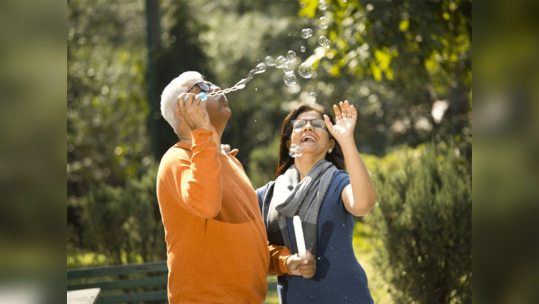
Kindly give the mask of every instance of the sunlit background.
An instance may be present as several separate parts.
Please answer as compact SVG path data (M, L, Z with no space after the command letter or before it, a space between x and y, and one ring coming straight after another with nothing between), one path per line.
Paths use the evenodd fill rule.
M346 98L360 110L355 140L380 194L378 204L368 216L356 219L354 250L368 277L375 303L471 303L471 175L474 167L474 248L475 256L474 303L536 303L538 298L536 289L539 247L534 237L538 228L538 120L539 80L537 4L529 0L489 1L488 5L474 6L476 89L475 133L479 134L472 167L472 1L327 1L327 10L320 10L317 1L74 1L53 3L29 0L10 0L0 3L0 200L0 303L16 299L32 304L49 297L50 283L57 283L63 300L65 284L63 198L67 191L67 265L68 269L165 260L163 230L155 196L155 173L160 157L177 139L158 111L159 95L166 84L185 70L196 70L223 88L234 85L267 56L278 57L292 49L301 60L312 62L315 73L308 80L296 73L297 85L285 85L283 69L268 66L265 72L255 76L244 89L227 95L233 113L222 140L241 151L238 155L255 188L275 178L277 139L284 116L296 104L314 102L328 106ZM67 92L67 143L64 136L63 104ZM329 38L329 49L318 44L320 35ZM310 27L314 36L304 40L300 32ZM327 29L318 27L321 16L329 20ZM267 303L276 302L275 293L269 290ZM67 160L67 183L63 178L64 156ZM65 79L67 52L67 89Z
M307 79L294 70L295 81L285 81L285 69L267 65L264 73L256 74L244 89L227 94L232 114L223 136L223 142L240 151L238 155L255 189L274 179L282 121L289 111L301 103L332 105L348 99L359 111L355 135L356 143L377 186L379 201L375 210L363 218L357 218L354 242L357 258L366 270L374 300L378 303L462 303L471 301L471 271L472 33L471 1L330 1L320 4L318 0L284 1L102 1L72 0L68 3L67 179L68 211L67 268L78 268L166 260L166 249L155 191L156 168L162 156L178 139L159 111L160 93L169 82L184 71L197 70L222 88L232 87L269 56L275 59L294 51L298 63L307 62L313 66L314 74ZM269 290L267 302L276 302L275 290ZM301 37L304 29L312 29L312 37Z

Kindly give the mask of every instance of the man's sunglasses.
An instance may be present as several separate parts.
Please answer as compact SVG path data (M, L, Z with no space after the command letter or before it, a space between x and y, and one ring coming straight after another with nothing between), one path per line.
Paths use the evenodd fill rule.
M193 87L192 87L186 92L188 93L196 87L199 87L201 91L206 92L208 92L213 89L218 87L218 86L212 83L209 83L209 84L205 82L197 82L199 83L195 83Z
M292 120L292 125L294 130L297 130L302 129L306 126L307 122L310 122L311 126L317 129L321 129L325 128L325 121L321 119L295 119L297 120Z

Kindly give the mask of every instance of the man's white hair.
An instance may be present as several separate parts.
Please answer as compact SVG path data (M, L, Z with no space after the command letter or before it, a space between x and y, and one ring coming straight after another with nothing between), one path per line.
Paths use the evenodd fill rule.
M178 125L179 119L175 116L174 112L177 105L177 97L181 94L188 91L195 83L199 82L204 80L204 76L197 72L192 71L188 71L183 73L179 76L171 81L165 88L161 96L161 113L167 122L171 125L177 135L178 133L177 127Z

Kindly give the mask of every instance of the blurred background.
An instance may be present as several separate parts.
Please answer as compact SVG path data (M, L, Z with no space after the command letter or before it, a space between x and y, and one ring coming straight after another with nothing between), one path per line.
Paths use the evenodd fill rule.
M241 90L227 94L232 114L223 136L223 142L240 151L238 155L255 189L274 179L282 121L289 111L301 103L329 106L348 99L359 111L355 140L376 185L379 197L378 204L369 215L355 220L354 249L369 278L369 285L376 303L471 303L472 261L471 246L472 106L472 1L460 0L422 1L387 1L327 0L327 9L321 9L318 0L280 1L225 0L221 1L134 0L128 1L68 0L67 8L67 268L79 268L166 260L166 244L155 191L155 177L161 156L177 141L177 137L159 112L160 95L166 85L184 71L198 71L223 88L231 87L268 56L275 58L292 50L303 61L309 59L316 70L307 80L296 72L297 83L292 86L285 85L283 70L268 66ZM304 28L311 28L315 34L307 40L301 37ZM332 41L328 49L319 44L320 35ZM330 20L327 28L318 27L322 16ZM267 303L278 301L272 290L268 295Z

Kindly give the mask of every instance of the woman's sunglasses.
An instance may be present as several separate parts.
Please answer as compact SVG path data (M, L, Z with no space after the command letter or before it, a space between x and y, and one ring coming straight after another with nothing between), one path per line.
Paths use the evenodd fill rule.
M325 121L321 119L295 119L297 120L292 120L292 125L294 130L297 130L302 129L306 126L307 122L310 122L311 126L317 129L321 129L325 128Z

